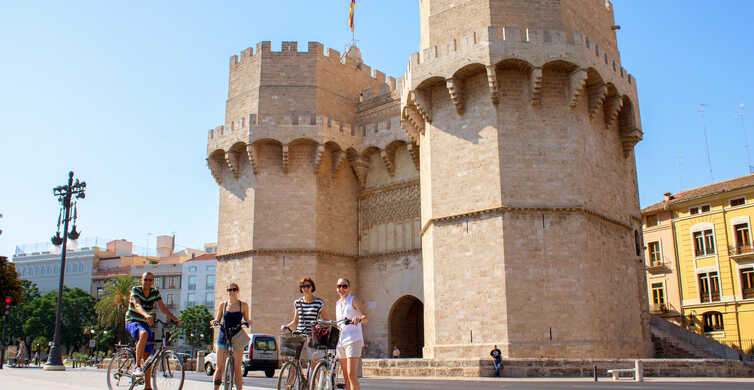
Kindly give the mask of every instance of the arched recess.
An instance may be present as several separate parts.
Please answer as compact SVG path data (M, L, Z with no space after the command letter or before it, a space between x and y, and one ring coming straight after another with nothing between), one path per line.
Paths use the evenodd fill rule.
M388 322L389 331L388 342L389 342L388 349L389 353L393 350L393 346L397 345L401 353L401 358L421 358L424 344L424 331L423 304L417 297L410 295L405 295L397 300L391 307Z

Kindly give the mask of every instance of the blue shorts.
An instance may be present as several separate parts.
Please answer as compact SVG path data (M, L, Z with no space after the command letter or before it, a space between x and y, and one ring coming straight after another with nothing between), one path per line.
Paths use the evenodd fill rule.
M145 352L150 353L153 351L154 344L149 342L154 341L154 334L149 326L140 322L132 321L126 323L126 329L133 339L138 340L141 331L146 331L148 334L148 341L145 347Z

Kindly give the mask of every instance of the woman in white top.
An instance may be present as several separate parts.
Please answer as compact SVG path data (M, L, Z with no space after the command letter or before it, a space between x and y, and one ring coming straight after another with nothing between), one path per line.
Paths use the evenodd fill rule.
M337 283L337 292L341 298L336 302L337 320L348 318L354 323L350 325L342 325L340 328L341 332L339 341L336 352L336 356L339 360L343 371L347 390L359 390L360 386L357 376L357 372L361 357L361 351L364 345L363 333L361 324L367 322L367 317L360 301L350 294L350 281L345 278L340 278Z

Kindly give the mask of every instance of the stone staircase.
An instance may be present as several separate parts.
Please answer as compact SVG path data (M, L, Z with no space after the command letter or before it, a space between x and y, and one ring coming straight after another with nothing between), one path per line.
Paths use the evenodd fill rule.
M651 316L650 322L651 326L652 340L655 346L655 358L662 358L689 359L687 358L710 359L742 360L739 352L725 345L714 340L687 330L677 325L656 316Z

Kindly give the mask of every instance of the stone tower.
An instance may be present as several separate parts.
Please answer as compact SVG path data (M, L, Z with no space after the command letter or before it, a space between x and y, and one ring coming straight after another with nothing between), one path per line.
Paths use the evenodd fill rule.
M635 80L620 66L611 5L603 0L420 0L421 52L411 56L404 79L395 80L363 63L358 49L352 47L345 56L312 41L304 52L293 42L283 42L279 52L266 41L231 58L225 124L209 131L207 163L220 189L217 282L219 292L232 280L241 286L241 298L251 303L253 331L274 334L282 323L290 320L299 278L312 276L332 315L336 298L334 288L337 277L348 277L370 313L365 332L368 356L381 356L397 344L404 355L432 358L485 357L495 343L510 357L632 357L649 355L649 330L639 237L640 218L633 147L641 138Z
M404 128L420 144L421 208L425 318L425 357L483 356L496 343L507 357L626 357L651 355L649 331L639 238L640 216L633 146L641 139L636 82L620 65L611 3L601 0L421 0L421 52L410 59L401 100Z

